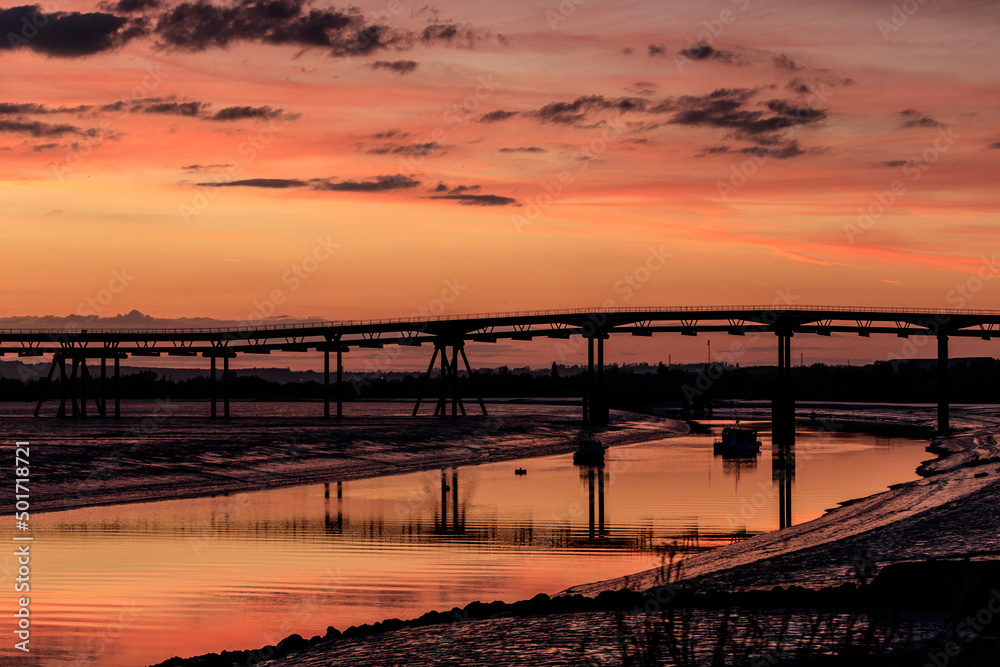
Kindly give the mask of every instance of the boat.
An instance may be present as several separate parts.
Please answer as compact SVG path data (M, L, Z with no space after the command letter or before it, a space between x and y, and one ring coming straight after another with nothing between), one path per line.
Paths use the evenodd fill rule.
M721 439L714 442L714 454L750 454L759 452L761 448L761 442L758 437L757 431L752 429L738 428L738 421L736 426L723 428Z
M525 468L518 468L516 469L515 470L515 474L518 475L526 475L527 472Z
M605 447L600 441L591 437L581 439L578 449L573 456L573 462L577 465L598 465L603 464L604 460Z

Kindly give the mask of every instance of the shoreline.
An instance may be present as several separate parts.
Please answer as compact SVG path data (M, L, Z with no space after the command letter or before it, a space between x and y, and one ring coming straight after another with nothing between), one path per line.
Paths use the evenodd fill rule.
M693 556L684 561L684 573L674 581L681 587L710 594L732 594L744 591L769 591L775 587L826 590L857 580L860 568L869 581L883 568L916 561L969 559L995 561L1000 554L1000 517L992 516L974 531L967 530L968 516L995 507L1000 500L1000 447L995 436L997 425L983 421L979 428L932 441L926 450L935 457L920 464L913 472L916 478L867 497L846 500L817 519ZM307 642L299 637L288 645L288 654L307 650L269 664L291 667L322 664L324 654L337 651L344 641L361 651L366 642L385 642L377 637L398 630L403 633L419 632L420 620L405 622L390 620L346 630L344 639L337 630ZM574 586L552 596L553 613L567 613L560 607L574 595L592 599L614 594L622 589L651 592L663 583L663 568L656 568L624 577ZM438 635L450 638L451 631L491 633L490 625L499 621L488 615L470 623L468 615L458 609L447 612L429 612L421 619L433 617L444 624ZM928 539L920 549L912 537L914 530ZM215 664L189 659L171 664ZM598 614L585 608L579 616ZM950 552L941 550L941 546L956 545ZM505 606L529 605L527 600ZM957 527L964 540L955 540ZM486 602L469 603L478 609Z
M916 478L870 496L846 500L817 519L698 554L682 561L682 572L676 583L701 590L734 592L771 589L776 586L827 587L853 582L888 565L925 560L994 559L1000 556L1000 518L990 509L1000 502L1000 445L995 424L983 424L979 429L933 440L926 450L935 455L915 469ZM664 574L661 567L623 577L573 586L559 593L591 595L620 588L653 589ZM968 521L974 515L979 522Z
M705 598L755 594L755 603L781 607L796 598L808 607L836 609L847 582L874 581L880 571L899 573L898 568L934 560L942 566L964 559L996 562L1000 556L1000 519L994 509L1000 501L1000 446L997 425L984 423L979 428L932 441L926 451L935 455L914 470L916 478L872 495L844 501L817 519L689 557L682 575L669 580L683 590ZM245 652L248 656L267 651L276 659L267 663L276 667L310 667L327 664L336 656L353 657L400 642L410 644L426 635L459 650L469 641L496 641L498 622L507 631L521 632L532 638L548 632L547 625L569 613L569 627L614 628L611 607L639 613L643 605L634 601L662 589L664 568L656 568L624 577L578 585L555 594L512 603L471 602L463 609L432 611L410 622L393 619L340 631L330 627L326 636L306 640L295 634L273 646ZM209 655L160 663L164 665L217 665ZM973 530L969 527L969 514L987 517ZM366 659L363 665L391 664L391 660ZM911 538L914 531L928 539L922 547ZM948 553L940 552L941 546L958 545ZM956 532L966 539L955 541Z
M470 416L456 421L424 417L361 417L332 420L317 418L235 418L229 421L182 417L158 423L155 431L145 437L130 438L147 418L126 419L114 424L91 422L81 426L79 440L96 436L121 443L109 453L72 442L45 448L45 431L29 440L42 443L38 450L47 460L38 464L32 507L34 512L51 513L83 508L223 495L303 485L374 478L443 468L475 465L573 452L581 435L592 431L609 447L680 436L690 431L683 421L613 410L610 424L589 428L570 418L518 414L518 405L498 416ZM190 435L201 428L215 432L194 438ZM233 433L225 432L235 421L240 427ZM159 436L165 441L157 448Z

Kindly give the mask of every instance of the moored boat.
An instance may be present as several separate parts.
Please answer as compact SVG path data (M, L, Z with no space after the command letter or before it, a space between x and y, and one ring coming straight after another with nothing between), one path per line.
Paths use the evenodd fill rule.
M719 454L747 454L759 452L761 448L761 442L758 437L757 430L741 428L737 427L726 427L723 429L721 439L714 442L714 453Z
M573 459L574 464L579 465L598 465L604 462L605 447L600 441L591 437L581 439L578 449L574 454Z

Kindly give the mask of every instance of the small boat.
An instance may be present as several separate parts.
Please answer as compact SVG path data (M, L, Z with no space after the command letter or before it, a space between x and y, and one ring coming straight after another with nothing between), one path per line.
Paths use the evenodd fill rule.
M741 428L737 427L727 427L722 430L721 440L714 442L714 454L747 454L759 452L761 448L761 443L756 430Z
M519 468L515 469L515 475L526 475L527 472L525 468Z
M578 449L573 456L573 462L577 465L596 465L603 464L604 460L605 447L598 439L588 437L580 441Z

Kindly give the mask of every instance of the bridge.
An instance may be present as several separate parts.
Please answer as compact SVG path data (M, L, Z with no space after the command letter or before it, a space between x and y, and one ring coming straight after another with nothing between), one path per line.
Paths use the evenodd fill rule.
M222 401L224 418L229 416L229 360L241 354L269 354L273 351L324 354L324 417L330 417L333 404L337 418L343 416L343 356L353 348L412 347L427 345L433 348L413 414L417 414L437 363L441 369L434 416L446 417L450 402L452 417L467 414L459 386L459 359L472 379L472 369L465 351L466 342L495 343L500 340L565 339L576 337L587 346L588 368L583 407L583 421L600 423L608 420L608 398L603 378L604 342L612 335L649 336L668 333L689 336L720 332L735 336L773 334L776 338L778 377L771 406L775 440L794 441L794 399L791 375L791 339L796 335L830 336L835 333L862 336L933 337L937 339L938 377L938 426L941 433L949 431L948 344L950 338L973 337L987 340L1000 336L1000 311L771 305L706 307L616 308L526 311L453 316L207 328L141 329L0 329L0 355L15 354L21 357L52 357L44 389L34 411L37 417L54 377L59 385L58 417L86 417L90 399L99 416L108 416L108 363L113 362L112 389L114 417L120 417L120 361L129 357L198 356L209 358L211 397L210 416L218 416L217 402ZM100 362L100 375L96 379L87 364ZM331 354L335 354L334 380L331 384ZM216 365L222 359L221 389ZM486 414L485 402L476 397L481 411Z

